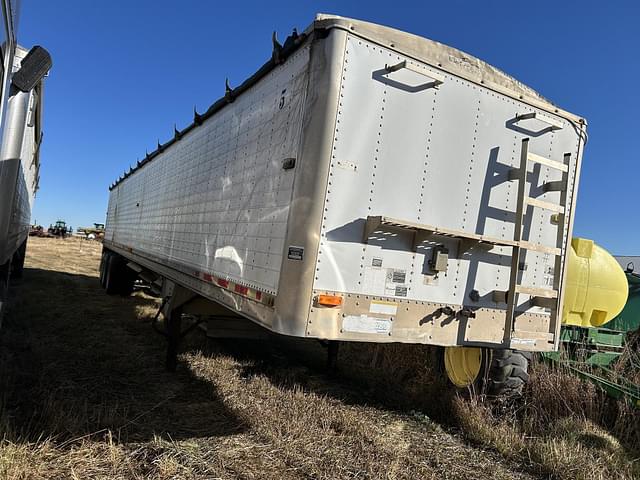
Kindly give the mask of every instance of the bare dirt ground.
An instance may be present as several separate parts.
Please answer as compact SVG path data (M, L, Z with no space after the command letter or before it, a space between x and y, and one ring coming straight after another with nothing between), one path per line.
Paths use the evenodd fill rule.
M353 346L345 351L339 376L328 376L316 365L313 353L272 342L209 342L201 331L195 330L185 342L177 373L167 373L163 367L165 340L153 332L149 324L158 307L158 300L139 291L129 298L107 296L100 287L97 272L102 245L88 241L31 238L24 279L12 288L12 302L0 336L0 369L1 406L0 479L91 478L128 479L236 479L334 479L585 478L606 478L611 470L625 478L619 467L630 458L619 442L583 416L563 416L575 420L598 446L582 446L581 456L595 455L597 462L580 470L567 469L562 460L568 440L560 433L542 444L556 464L534 456L538 450L529 447L527 433L485 408L452 396L449 390L433 379L433 372L424 364L425 350ZM603 452L602 441L618 450Z

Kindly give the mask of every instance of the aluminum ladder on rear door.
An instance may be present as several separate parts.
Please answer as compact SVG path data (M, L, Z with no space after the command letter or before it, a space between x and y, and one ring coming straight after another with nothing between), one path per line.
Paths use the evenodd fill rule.
M494 291L494 301L507 303L506 321L510 323L512 332L518 295L523 294L531 295L530 301L532 305L550 308L552 317L551 324L556 326L561 314L561 286L563 278L562 265L562 251L567 224L567 198L570 160L571 154L565 153L562 161L552 160L529 151L529 139L525 138L522 142L521 156L519 168L513 168L509 174L509 180L518 182L516 217L513 240L509 288L506 292ZM522 285L518 283L518 274L520 267L520 257L523 250L531 250L555 255L553 289ZM555 213L557 217L557 233L555 246L549 246L530 243L522 239L523 219L527 206L549 210ZM562 172L562 179L558 181L552 181L542 184L543 192L560 191L560 204L544 201L526 195L527 167L529 162L537 163Z

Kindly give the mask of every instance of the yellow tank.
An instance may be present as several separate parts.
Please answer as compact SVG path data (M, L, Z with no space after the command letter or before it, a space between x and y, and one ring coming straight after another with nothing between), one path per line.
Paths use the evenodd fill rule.
M573 238L568 253L567 276L564 297L563 315L562 320L564 324L586 327L598 327L609 321L621 312L625 305L628 295L628 283L624 272L613 256L590 240L579 238Z

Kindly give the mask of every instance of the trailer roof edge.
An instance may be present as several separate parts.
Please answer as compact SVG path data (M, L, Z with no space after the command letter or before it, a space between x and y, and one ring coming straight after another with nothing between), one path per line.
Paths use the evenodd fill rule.
M224 107L282 63L316 32L325 32L333 28L344 30L384 47L392 49L406 56L500 93L567 119L577 128L584 128L587 122L584 118L560 109L533 89L489 64L460 50L420 36L377 24L335 15L319 13L311 24L299 35L295 29L281 46L277 41L274 32L272 57L238 87L231 89L227 83L224 96L217 100L201 115L194 109L194 121L182 130L174 128L174 137L162 144L158 141L157 148L150 153L146 153L145 158L127 171L109 187L109 192L143 166Z
M586 125L586 120L580 116L559 108L535 90L499 69L476 57L460 50L430 39L382 25L335 15L318 13L314 22L304 33L314 30L336 28L345 30L378 44L436 68L481 85L572 121Z

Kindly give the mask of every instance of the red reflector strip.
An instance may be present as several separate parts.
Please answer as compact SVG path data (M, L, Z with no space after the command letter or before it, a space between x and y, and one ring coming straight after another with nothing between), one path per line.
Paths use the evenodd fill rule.
M238 285L236 284L234 288L234 291L242 295L247 295L248 291L248 287L242 286L243 285Z
M237 284L228 280L216 277L211 274L197 271L193 273L205 281L213 283L223 288L248 298L254 300L271 305L272 299L269 295L263 295L263 292L254 289L249 287Z

